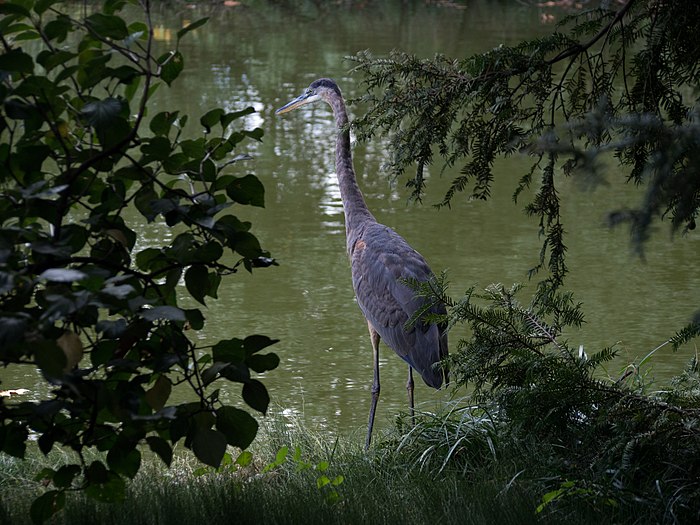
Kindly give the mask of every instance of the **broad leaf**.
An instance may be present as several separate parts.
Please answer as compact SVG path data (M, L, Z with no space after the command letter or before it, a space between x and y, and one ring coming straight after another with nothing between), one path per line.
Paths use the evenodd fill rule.
M267 336L263 335L256 334L256 335L247 336L244 340L243 344L247 355L250 355L261 350L279 342L279 339L273 339Z
M246 359L246 363L249 367L251 369L258 373L262 373L277 368L280 361L279 357L274 353L269 353L267 354L255 354L250 356Z
M172 382L165 376L160 375L158 378L152 388L147 391L145 395L146 402L153 410L158 411L162 409L165 405L170 396L172 389Z
M269 395L264 385L259 380L249 380L248 382L244 383L242 393L244 401L252 408L264 414L266 413L270 400Z
M52 341L45 341L33 344L34 350L34 355L37 365L42 371L47 378L54 379L62 377L67 366L67 358L63 351Z
M97 130L103 130L112 125L121 112L123 107L121 101L115 98L109 97L108 98L88 103L82 109L81 113L88 123Z
M119 40L127 38L129 34L125 21L121 18L117 16L100 13L95 13L87 17L85 21L87 26L93 31L102 37L110 38L115 40Z
M28 54L24 53L21 49L12 49L0 55L0 71L13 72L28 74L32 73L34 68L32 57Z
M258 423L251 415L244 411L230 406L225 406L216 411L216 427L224 434L229 445L245 449L253 442L258 430Z
M88 468L86 474L87 484L85 491L88 496L99 501L108 502L114 502L125 500L126 490L125 482L119 475L114 472L107 470L102 463L98 461L94 461Z
M208 465L217 468L220 464L226 450L227 440L223 433L219 431L205 428L199 428L196 433L193 440L192 447L193 451L198 459Z
M221 118L221 125L225 128L232 122L237 119L242 117L256 112L255 107L249 106L244 109L239 111L227 113Z
M216 108L208 112L200 118L200 122L205 129L205 133L209 133L214 125L220 123L221 119L224 114L224 110L220 108Z
M150 436L146 438L146 440L150 449L159 456L164 463L169 467L171 465L173 454L172 449L167 441L159 437L155 436Z
M141 453L135 448L125 448L120 446L112 447L107 455L107 461L110 468L114 472L128 477L133 479L137 474L141 464Z
M69 488L75 479L81 472L80 466L76 464L69 464L61 467L56 471L52 478L53 485L60 488Z
M50 519L53 515L62 510L65 505L65 492L63 491L52 490L43 494L33 501L30 510L30 515L31 519L34 524L40 524Z
M173 51L162 55L158 58L158 63L160 66L160 75L163 81L165 81L169 86L180 74L184 67L184 59L182 55L179 51Z
M245 175L247 176L237 178L230 183L226 189L227 195L233 200L241 204L264 207L264 187L258 178L253 175Z
M205 17L196 21L181 29L177 33L177 39L178 41L184 36L188 33L202 26L208 21L209 17Z

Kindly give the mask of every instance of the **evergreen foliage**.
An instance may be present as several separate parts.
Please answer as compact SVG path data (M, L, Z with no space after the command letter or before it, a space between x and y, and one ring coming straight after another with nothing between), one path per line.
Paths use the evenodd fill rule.
M459 351L450 355L449 364L453 381L471 391L467 398L451 405L448 412L425 417L396 441L396 450L412 458L420 468L434 472L457 471L473 477L513 463L512 470L542 481L542 502L538 511L553 518L586 502L603 514L607 506L617 523L634 523L638 520L666 523L695 523L700 517L700 373L696 356L666 391L650 391L639 369L631 366L621 377L611 378L601 374L601 368L617 355L614 348L605 348L589 357L583 347L571 348L564 333L582 322L581 306L574 303L570 293L558 293L545 298L536 296L526 305L519 301L520 286L491 285L482 294L471 290L457 303L442 295L449 306L451 323L469 323L472 335L459 343ZM443 287L424 288L421 293L434 297L444 292Z
M512 461L518 474L541 477L545 489L538 512L560 519L572 502L589 501L593 507L613 507L614 522L654 521L664 523L693 523L700 519L700 413L697 357L663 392L649 390L638 367L631 366L620 378L608 377L603 366L616 356L616 348L604 348L589 356L583 347L571 348L566 336L584 321L582 306L563 288L567 272L565 234L558 185L562 177L578 177L590 184L604 183L611 163L618 163L627 181L645 189L637 209L609 210L610 224L628 223L640 255L655 220L670 219L672 231L694 230L700 202L698 183L700 134L697 125L700 52L700 6L693 2L628 0L623 3L606 2L566 18L551 35L458 60L439 56L424 61L398 51L383 59L363 52L354 57L368 90L362 100L370 109L354 123L361 139L387 134L391 153L388 168L394 178L414 170L407 184L414 198L421 199L427 183L426 168L441 159L443 166L461 168L438 206L448 206L462 195L472 199L489 199L493 187L495 159L521 152L531 156L514 189L514 201L530 195L524 211L538 220L544 244L530 276L546 270L529 301L521 301L521 286L492 285L482 292L471 289L458 302L448 298L445 282L417 287L419 293L449 305L448 319L434 320L469 326L469 337L460 341L448 361L454 382L470 390L469 397L447 413L427 418L397 441L397 449L414 456L422 468L484 473L483 466ZM666 342L676 349L700 334L697 318Z
M365 51L354 57L357 71L363 74L368 93L359 100L369 105L368 112L353 123L361 139L368 139L378 133L389 134L391 154L387 169L397 178L415 165L414 175L406 182L415 198L420 199L426 187L425 169L440 157L444 165L461 167L439 205L448 206L460 193L479 200L488 198L492 189L494 160L518 152L528 153L533 159L514 191L515 200L530 187L536 194L526 206L527 213L538 218L544 240L540 260L532 271L549 270L548 280L557 288L566 274L564 227L561 218L557 178L580 174L580 168L600 167L596 160L613 152L630 182L647 187L644 198L636 210L611 210L611 222L630 222L637 248L642 246L654 218L669 215L674 229L694 229L700 198L696 174L699 167L696 103L700 68L700 45L695 37L699 28L700 4L677 1L628 1L622 5L602 1L599 7L568 16L553 34L511 46L502 46L461 60L439 56L425 60L397 51L386 58L375 58Z

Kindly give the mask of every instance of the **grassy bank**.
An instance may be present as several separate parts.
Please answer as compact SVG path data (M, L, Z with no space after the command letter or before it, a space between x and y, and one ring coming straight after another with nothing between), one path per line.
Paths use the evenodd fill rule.
M573 524L617 520L615 506L592 505L590 499L569 498L565 505L548 505L538 513L537 508L551 485L536 456L524 455L525 449L502 450L503 443L498 444L498 453L486 426L460 443L460 454L469 456L467 469L442 468L428 446L419 455L403 436L385 436L371 452L365 453L359 441L316 434L298 424L290 426L280 424L266 429L254 448L251 461L243 466L230 464L218 470L202 468L195 460L183 455L176 458L170 470L155 459L148 460L128 489L125 502L118 504L96 502L78 493L68 496L65 509L49 523L74 525L92 524L263 523L401 523L519 524L536 522ZM30 524L29 509L32 499L42 493L43 487L33 476L45 466L57 467L63 459L58 453L48 458L35 455L24 463L3 457L0 465L1 523ZM440 431L426 420L411 433L414 437Z

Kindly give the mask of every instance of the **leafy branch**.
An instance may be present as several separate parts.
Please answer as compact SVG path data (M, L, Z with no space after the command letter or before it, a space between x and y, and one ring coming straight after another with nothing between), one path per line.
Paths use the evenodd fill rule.
M254 375L277 368L278 355L262 351L278 341L262 335L225 339L205 348L188 336L205 328L205 313L199 308L182 308L179 300L187 294L205 308L209 299L216 299L223 276L276 264L250 230L252 225L231 213L235 206L264 206L264 187L253 174L233 174L244 140L261 140L262 129L242 130L238 121L253 109L227 112L216 107L201 116L198 129L183 133L189 117L176 111L163 111L147 119L146 108L158 87L175 81L184 68L184 58L177 47L159 57L152 56L153 35L149 1L141 1L142 21L127 22L119 14L126 2L107 0L100 11L80 17L68 14L53 0L25 0L0 3L0 41L5 51L0 57L0 291L0 364L10 368L31 365L42 372L48 394L36 401L0 398L0 451L23 459L34 435L43 454L61 446L76 452L76 462L40 473L47 490L31 506L32 521L44 522L64 506L67 493L79 490L103 502L124 499L126 481L138 473L144 446L170 466L175 445L182 441L204 464L219 466L229 445L246 449L257 435L258 423L248 411L224 403L216 386L225 381L241 385L242 400L253 412L266 413L270 394ZM179 226L173 239L138 249L137 232L143 221ZM189 402L178 402L170 397L175 387L191 390ZM203 18L178 31L178 40L205 23ZM86 450L107 451L106 458L88 461ZM24 40L34 40L31 54L20 47ZM224 263L225 253L236 262Z

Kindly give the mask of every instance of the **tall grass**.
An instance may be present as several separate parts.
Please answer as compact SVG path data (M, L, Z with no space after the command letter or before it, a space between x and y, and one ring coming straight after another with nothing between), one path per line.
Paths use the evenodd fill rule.
M56 524L136 524L313 523L509 524L561 521L562 514L535 513L546 488L537 469L538 458L521 456L525 449L508 449L508 444L501 442L488 417L476 418L465 410L450 417L422 415L418 425L407 434L399 432L387 436L367 454L362 448L360 440L315 433L298 422L275 420L265 428L253 451L253 461L244 467L229 465L219 470L205 469L188 456L178 455L169 470L155 458L146 461L140 473L129 486L126 501L119 504L99 503L77 493L68 498L65 509L50 522ZM0 520L4 523L20 524L29 523L29 505L43 488L32 477L43 466L57 466L63 459L60 453L47 458L35 456L24 462L4 458L0 464ZM565 512L567 524L593 523L608 515L586 505L574 505ZM451 456L459 456L460 462L446 461Z

